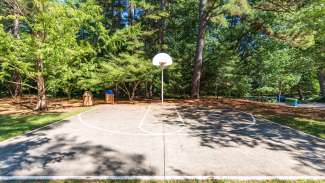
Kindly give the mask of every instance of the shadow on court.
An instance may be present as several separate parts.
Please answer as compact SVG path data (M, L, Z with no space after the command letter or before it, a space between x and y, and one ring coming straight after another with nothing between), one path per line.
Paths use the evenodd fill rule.
M85 126L77 117L63 123L59 123L8 142L0 142L0 176L22 175L35 176L148 176L156 175L179 176L228 175L232 176L263 175L324 175L325 169L325 141L302 133L298 131L270 123L262 119L256 119L256 124L252 115L227 108L223 108L199 106L176 106L176 112L174 106L163 107L152 104L152 112L148 112L148 117L144 121L143 126L139 125L148 108L148 105L128 105L100 106L84 115L84 123L108 130L121 130L128 135L107 132ZM146 133L140 130L139 126L153 133ZM158 135L153 135L159 131Z
M250 125L249 121L253 120L249 114L229 109L212 108L203 106L178 106L177 109L184 120L185 128L193 138L199 138L201 146L217 150L221 148L245 147L254 148L258 146L274 151L282 151L288 153L293 158L299 162L301 166L306 166L311 168L322 174L325 172L325 140L318 139L295 130L271 123L263 119L256 119L256 125ZM178 125L184 127L184 124L177 122L165 120L164 122L169 125ZM168 113L161 115L163 116L168 115ZM241 157L233 157L237 159Z
M91 175L95 176L104 175L125 176L146 175L155 175L155 168L142 165L145 158L142 154L126 154L110 148L106 146L94 145L90 142L79 143L75 139L63 134L51 139L46 137L46 130L43 130L42 133L33 134L29 136L31 137L35 136L36 138L29 140L4 146L0 146L0 176L13 176L21 173L25 175L34 176L38 176L71 175L77 176ZM29 153L30 150L36 149L37 148L41 148L43 149L37 153ZM64 167L58 167L54 165L64 163ZM83 163L83 158L88 158L87 163ZM82 171L88 166L88 171L86 172ZM70 170L72 174L68 174ZM77 175L75 172L80 172ZM51 128L47 128L49 131ZM42 148L43 145L46 148Z

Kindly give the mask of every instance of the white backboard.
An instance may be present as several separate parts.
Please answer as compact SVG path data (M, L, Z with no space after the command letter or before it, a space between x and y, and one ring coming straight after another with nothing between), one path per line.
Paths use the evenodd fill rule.
M164 53L160 53L156 55L153 59L153 64L157 66L168 66L172 64L172 59L168 54Z

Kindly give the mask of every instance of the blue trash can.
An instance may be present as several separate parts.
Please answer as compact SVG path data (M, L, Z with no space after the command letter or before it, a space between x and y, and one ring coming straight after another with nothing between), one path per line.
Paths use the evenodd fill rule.
M105 90L105 92L104 90L105 94L114 94L113 91L114 90Z

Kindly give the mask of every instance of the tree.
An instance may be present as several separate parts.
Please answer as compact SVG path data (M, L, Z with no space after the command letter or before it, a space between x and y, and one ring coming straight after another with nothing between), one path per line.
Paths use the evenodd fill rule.
M199 21L198 36L196 49L195 60L192 79L192 90L191 94L192 98L199 98L200 88L200 84L202 72L204 48L205 46L205 36L207 25L210 19L213 23L218 23L220 24L226 22L225 17L227 14L240 16L245 13L249 12L250 8L248 3L244 0L232 0L226 3L222 1L212 0L211 1L207 0L200 0L199 11Z
M24 15L24 11L21 0L4 0L4 1L2 5L3 6L8 8L4 8L5 10L6 18L12 21L11 30L12 28L11 32L16 39L20 39L20 33L19 35L20 27L20 17ZM10 82L10 85L9 90L11 94L14 98L19 97L22 95L22 78L21 74L18 69L14 69L12 73L12 78Z
M97 0L78 1L46 0L0 0L0 67L1 93L9 93L3 89L12 86L22 86L23 90L33 94L37 91L38 101L36 110L46 110L47 95L56 96L79 96L85 90L91 90L97 93L108 88L114 88L121 94L132 100L142 92L152 95L159 95L160 81L159 70L152 67L150 60L158 52L164 51L172 55L174 63L165 74L165 80L168 96L176 97L192 95L193 98L198 98L202 95L222 95L234 97L240 97L259 94L264 95L273 95L281 93L289 95L298 95L303 99L303 94L311 91L313 95L320 91L321 96L325 94L324 71L324 27L322 23L324 12L322 1L288 0L231 0L227 1L213 0L183 0L149 0L145 1L131 0L117 0L113 1ZM20 73L21 85L18 77L13 77L14 73Z
M108 54L104 48L109 37L108 32L105 27L106 20L104 21L103 11L101 7L92 1L88 1L87 3L72 5L59 6L62 14L56 21L62 26L54 28L53 39L49 40L52 46L48 48L54 51L52 53L48 58L46 76L47 80L46 89L54 95L67 95L68 97L77 96L85 90L90 90L97 91L98 89L95 82L91 79L97 72L99 65L99 59L96 58Z
M263 24L264 29L269 29L269 35L289 44L294 47L302 49L299 51L303 53L303 57L307 58L311 58L314 62L318 77L320 88L320 93L324 98L325 89L324 80L325 76L323 71L325 67L323 62L324 58L324 33L325 28L321 18L325 16L324 10L325 8L323 5L324 1L314 0L308 1L300 0L296 1L286 0L282 1L278 0L274 1L267 1L261 1L256 4L255 8L262 11L260 15L264 14L267 21L264 21L261 25Z
M193 98L199 98L200 84L202 70L203 60L203 53L205 42L205 33L208 19L207 10L207 0L200 0L199 11L199 29L196 52L195 58L195 62L193 74L192 83L192 94L191 94Z
M144 45L141 40L141 36L143 33L139 26L132 26L118 31L113 34L110 38L110 45L117 45L115 46L110 46L111 50L109 56L105 58L101 58L101 67L97 76L97 80L100 85L108 87L112 87L116 86L122 90L131 102L134 99L136 92L140 85L147 81L151 81L154 70L150 60L146 56L144 52Z
M32 56L35 62L35 74L34 74L37 85L38 97L38 101L35 110L47 110L46 85L46 75L51 74L65 64L71 65L72 61L79 60L79 58L85 55L85 51L89 49L88 43L84 41L80 41L80 47L76 36L83 26L90 21L96 20L96 13L101 13L101 9L97 6L86 6L93 3L86 3L78 9L72 4L65 4L58 2L47 0L33 0L31 8L29 10L27 21L28 25L31 29L31 39L30 46L33 49ZM97 38L94 38L90 41L101 41ZM99 26L97 32L104 28ZM88 14L91 10L94 16Z

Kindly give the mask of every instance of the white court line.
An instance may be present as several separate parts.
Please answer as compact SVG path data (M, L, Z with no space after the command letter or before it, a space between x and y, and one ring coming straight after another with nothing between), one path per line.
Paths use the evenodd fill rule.
M175 106L175 109L177 113L179 118L183 123L184 126L182 127L177 131L172 133L154 133L143 129L142 126L145 119L150 110L150 105L146 110L138 126L138 128L144 133L131 133L127 132L115 131L97 127L89 124L83 120L82 115L95 110L98 108L94 108L78 115L78 119L83 125L88 127L89 128L95 129L100 131L107 132L113 134L123 135L136 136L152 136L173 135L182 136L201 135L208 135L217 133L215 132L197 132L199 133L194 132L182 133L178 133L178 131L182 131L185 129L185 123ZM256 120L254 116L252 114L240 111L242 113L249 115L252 119L253 123L244 127L238 129L230 130L225 130L228 132L240 130L251 127L251 126L256 125ZM216 128L212 128L218 130L220 130ZM214 137L212 138L216 138L218 137ZM223 131L225 131L224 128Z
M237 180L241 181L256 180L293 180L291 181L298 180L325 180L325 176L0 176L0 181L7 181L12 180L10 181L19 180Z
M134 136L161 136L165 134L161 133L152 133L144 132L140 127L140 130L144 133L133 133L117 131L110 130L102 128L97 127L93 125L91 125L84 121L82 117L85 113L83 113L78 115L78 119L83 125L88 127L89 128L95 129L100 131L107 132L113 134L125 135ZM141 121L144 120L149 111L148 108L147 109ZM95 110L98 108L95 108L93 109L86 112L90 112ZM175 135L174 133L170 133L166 135ZM183 119L182 121L184 122ZM177 133L176 135L178 135ZM188 135L187 133L186 135Z
M154 133L150 131L148 131L142 128L142 127L147 115L151 110L151 106L150 104L148 108L147 108L146 112L141 120L141 121L138 126L139 129L143 132L148 134L157 135L175 135L175 134L180 132L184 130L185 126L185 123L183 119L179 113L175 105L174 107L180 121L182 122L183 126L176 131L169 133Z

